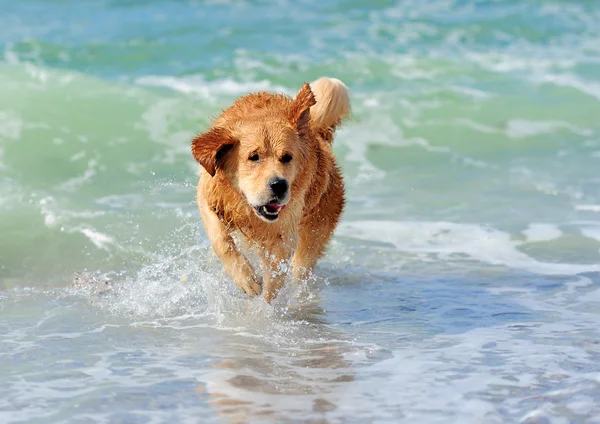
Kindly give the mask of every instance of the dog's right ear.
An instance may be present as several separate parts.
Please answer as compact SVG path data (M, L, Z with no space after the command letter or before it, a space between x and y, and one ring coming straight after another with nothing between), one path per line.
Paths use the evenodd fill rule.
M216 170L219 166L226 152L235 146L236 141L227 130L220 128L214 128L206 133L199 135L192 140L191 147L192 153L194 157L211 176L215 175Z

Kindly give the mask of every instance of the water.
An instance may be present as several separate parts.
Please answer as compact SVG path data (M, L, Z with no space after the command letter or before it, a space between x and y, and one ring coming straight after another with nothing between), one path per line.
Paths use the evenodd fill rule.
M0 422L142 422L381 422L600 423L600 25L600 3L589 1L348 1L245 2L239 1L0 1ZM261 89L294 93L303 83L324 75L339 77L351 88L354 116L338 135L335 148L347 180L349 203L342 222L304 297L290 286L272 307L240 294L226 277L205 238L194 201L198 169L189 152L189 140L238 95Z

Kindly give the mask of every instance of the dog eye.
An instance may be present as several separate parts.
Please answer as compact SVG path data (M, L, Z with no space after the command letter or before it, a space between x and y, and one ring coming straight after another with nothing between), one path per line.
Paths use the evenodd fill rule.
M292 156L290 154L286 154L281 158L281 162L284 163L288 163L292 160Z
M252 155L248 158L250 161L254 161L255 162L259 160L259 156L258 154L254 154Z

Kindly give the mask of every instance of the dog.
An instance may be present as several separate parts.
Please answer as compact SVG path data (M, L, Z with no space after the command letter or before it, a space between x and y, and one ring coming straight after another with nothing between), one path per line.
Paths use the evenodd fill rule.
M305 83L294 98L281 94L258 92L240 97L214 120L208 131L195 137L191 144L192 154L201 167L197 191L197 203L205 230L215 252L224 266L226 272L236 285L250 296L262 294L267 303L274 301L290 269L293 281L301 281L309 276L318 259L323 255L337 225L345 204L345 191L343 178L332 151L334 133L351 111L348 87L339 79L323 77L310 84ZM248 259L239 249L245 246L259 252L262 281ZM243 246L238 246L232 237L234 233L240 234Z

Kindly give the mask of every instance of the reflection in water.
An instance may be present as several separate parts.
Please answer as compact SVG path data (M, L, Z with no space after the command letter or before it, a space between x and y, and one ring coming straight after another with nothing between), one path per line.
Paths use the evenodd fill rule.
M515 290L532 283L530 277L487 272L484 280L478 272L468 276L460 269L422 268L418 276L400 278L389 272L366 271L358 267L340 272L341 266L320 269L315 279L303 286L288 285L272 306L258 298L250 299L224 283L225 279L215 268L218 264L203 260L200 267L185 254L156 263L128 278L115 278L109 291L95 290L98 280L103 288L103 278L80 278L74 291L91 301L95 309L108 310L116 325L105 333L122 341L120 346L131 346L133 340L143 340L143 348L129 353L144 358L143 362L122 358L122 348L100 345L93 351L110 350L97 365L93 375L109 374L123 395L113 401L125 407L142 392L156 405L174 404L199 421L240 422L369 422L375 419L390 420L403 416L409 410L429 419L443 410L451 410L462 417L464 403L447 394L456 392L481 397L498 378L480 358L511 358L505 348L495 350L497 330L548 319L542 307L528 308L506 296L493 294L481 284L502 279L502 286ZM560 277L537 279L534 284L554 290L564 284ZM508 337L504 342L514 348L516 342ZM455 378L462 373L469 379ZM525 342L524 349L532 348ZM153 390L148 392L149 381Z
M273 322L262 322L260 327L253 326L254 330L251 334L236 333L227 338L227 342L215 348L211 356L217 360L211 365L212 371L206 377L206 388L210 397L210 405L228 422L256 422L264 418L274 422L301 418L310 422L322 422L326 413L337 409L336 401L349 383L354 382L354 372L350 369L351 363L345 356L352 350L344 334L333 330L323 321L324 313L317 301L311 301L273 317ZM259 333L264 329L269 335L263 338Z
M205 402L227 422L287 422L300 419L304 422L322 422L329 413L335 413L346 392L355 379L350 357L361 358L362 347L344 332L333 328L319 298L324 282L322 278L315 276L303 284L286 286L272 306L258 298L250 299L245 295L225 290L218 273L210 269L191 272L189 260L180 265L175 259L169 266L176 272L154 274L154 265L150 272L141 272L132 278L113 282L109 290L101 292L95 289L98 281L103 282L98 276L79 276L74 291L85 296L97 306L115 313L145 317L150 320L136 323L138 333L149 326L155 327L161 334L175 336L178 355L187 352L177 363L185 366L185 377L195 376L200 383L195 389L200 404ZM200 283L190 287L179 282L179 276L184 273ZM174 371L181 375L182 369L175 365ZM172 299L181 300L170 305ZM208 367L203 358L207 354ZM152 314L160 315L153 319Z

